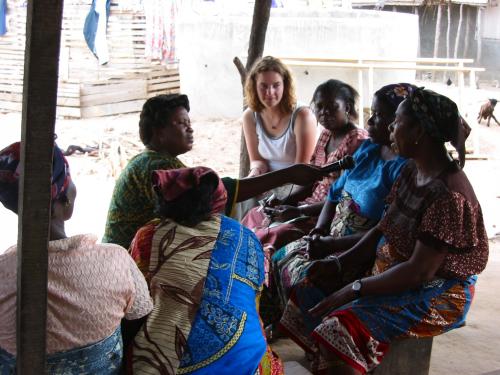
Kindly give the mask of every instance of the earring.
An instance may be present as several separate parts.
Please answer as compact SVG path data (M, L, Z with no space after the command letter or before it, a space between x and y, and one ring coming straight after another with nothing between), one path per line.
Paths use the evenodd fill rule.
M66 208L70 207L71 203L69 200L66 200L64 204Z
M350 116L349 112L346 111L345 113L346 119L346 124L350 123L349 122Z

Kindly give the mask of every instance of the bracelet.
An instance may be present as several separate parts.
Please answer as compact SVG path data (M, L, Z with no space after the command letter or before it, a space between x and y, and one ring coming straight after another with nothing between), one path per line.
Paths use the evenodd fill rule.
M341 263L338 257L339 256L334 255L330 255L325 258L327 260L331 260L335 261L339 275L341 273L342 269Z

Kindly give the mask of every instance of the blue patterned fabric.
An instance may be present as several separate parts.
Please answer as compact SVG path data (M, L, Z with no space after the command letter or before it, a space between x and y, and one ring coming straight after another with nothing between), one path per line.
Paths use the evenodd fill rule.
M200 306L196 314L187 342L187 346L178 369L178 374L244 374L241 369L246 369L248 374L253 374L266 351L266 342L259 319L256 303L256 298L264 280L264 253L258 240L252 232L231 218L223 216L221 220L221 228L211 257Z
M46 374L57 375L88 374L111 375L118 374L122 362L123 354L121 330L119 326L118 329L109 337L97 343L81 348L54 354L48 356L46 362ZM8 375L15 374L16 359L12 355L0 348L0 375Z
M344 171L340 177L331 187L329 192L328 199L336 203L340 202L345 192L352 198L359 208L359 214L363 217L378 221L381 217L385 206L385 198L390 191L394 182L399 175L401 169L406 162L406 159L400 157L390 160L383 160L380 155L381 149L381 145L373 143L369 138L360 145L360 146L354 154L355 166L353 169Z

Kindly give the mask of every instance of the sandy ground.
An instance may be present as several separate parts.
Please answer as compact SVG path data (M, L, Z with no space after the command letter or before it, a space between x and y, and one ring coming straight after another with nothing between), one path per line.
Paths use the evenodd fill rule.
M438 375L444 374L467 375L483 374L500 375L500 299L496 296L500 286L500 186L499 182L500 164L500 127L493 123L488 129L484 124L474 128L474 133L479 141L481 155L488 160L468 160L465 169L481 202L490 243L490 259L487 268L478 281L476 298L469 315L467 326L434 339L431 374ZM74 216L67 224L67 235L90 232L102 237L108 206L114 184L113 169L120 169L116 149L121 146L123 163L142 149L137 134L138 113L118 116L85 120L58 120L56 126L59 145L64 148L71 144L83 146L101 146L100 156L74 155L68 158L78 191ZM195 141L194 150L180 158L188 165L203 165L210 166L224 176L237 176L240 134L240 124L238 119L193 119ZM16 114L0 114L0 149L20 138L20 116ZM3 231L0 237L0 253L17 240L17 217L8 211L0 207L0 222ZM304 361L303 354L290 340L280 340L275 345L276 350L287 360ZM482 93L478 101L491 96L490 93ZM471 124L475 109L471 107L469 119Z

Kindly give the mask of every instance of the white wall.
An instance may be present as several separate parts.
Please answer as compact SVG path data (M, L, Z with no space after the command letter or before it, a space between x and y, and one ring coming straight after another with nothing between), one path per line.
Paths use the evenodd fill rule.
M415 15L389 12L380 12L365 10L305 11L295 12L284 9L273 9L266 37L265 55L284 56L360 57L413 58L417 57L418 35L418 19ZM180 63L181 91L189 95L192 105L192 115L215 117L220 116L235 117L241 115L242 101L242 92L238 73L232 61L235 56L246 57L252 16L247 8L242 13L233 15L202 16L198 14L184 14L179 23L177 38ZM296 78L299 100L308 104L315 88L318 84L330 78L341 79L357 87L357 74L355 70L302 67L293 70ZM414 81L414 71L375 72L374 90L389 82ZM364 106L369 108L371 99L367 92L367 76L365 72Z
M483 38L498 39L500 40L500 6L492 6L485 9L482 14L483 18L482 35Z

